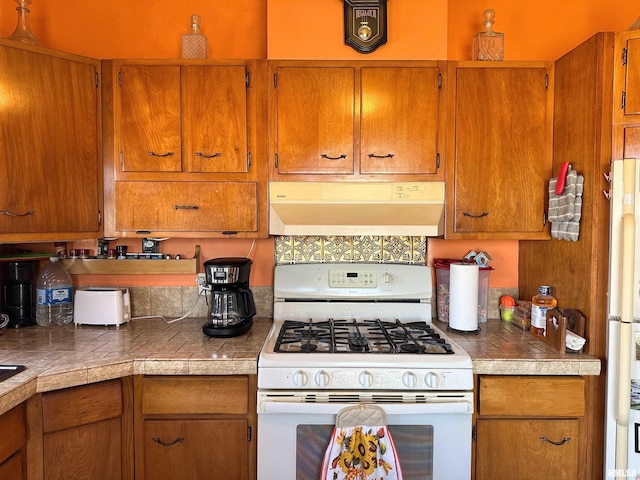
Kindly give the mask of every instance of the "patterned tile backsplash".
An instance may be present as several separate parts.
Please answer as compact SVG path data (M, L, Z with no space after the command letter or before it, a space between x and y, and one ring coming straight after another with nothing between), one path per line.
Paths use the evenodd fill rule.
M305 263L323 263L342 262L357 263L364 262L422 264L426 263L427 245L427 237L421 236L412 237L407 236L280 236L275 238L275 246L276 264Z
M427 237L391 236L280 236L275 238L275 264L306 263L359 262L425 264L427 256ZM204 297L198 298L198 287L162 287L158 286L146 287L131 287L132 317L155 316L164 316L168 318L175 318L189 313L189 317L206 317L208 313L208 306ZM252 285L251 289L254 296L257 310L257 317L273 317L273 288L269 286L256 287ZM488 318L499 318L498 301L501 295L508 294L518 298L518 288L489 288ZM436 315L435 289L432 301L433 316Z

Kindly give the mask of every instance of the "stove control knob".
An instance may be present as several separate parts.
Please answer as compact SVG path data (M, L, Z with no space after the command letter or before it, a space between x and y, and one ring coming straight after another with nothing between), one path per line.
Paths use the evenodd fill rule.
M438 374L437 374L433 372L427 372L424 378L426 384L429 388L433 389L437 388L439 384L439 379L440 381Z
M372 373L368 371L364 370L366 371L361 372L358 378L360 385L364 387L371 387L374 382L374 377Z
M316 385L320 387L325 387L329 384L330 380L330 376L329 373L323 370L320 370L320 371L316 373L315 378Z
M296 387L300 387L304 386L307 382L308 378L306 373L302 370L299 370L294 373L292 378L293 382Z
M414 388L417 384L417 378L415 374L411 372L407 372L403 374L402 378L402 382L405 387L410 388Z
M387 272L385 272L382 276L381 278L382 282L384 285L388 285L391 284L392 280L392 275Z

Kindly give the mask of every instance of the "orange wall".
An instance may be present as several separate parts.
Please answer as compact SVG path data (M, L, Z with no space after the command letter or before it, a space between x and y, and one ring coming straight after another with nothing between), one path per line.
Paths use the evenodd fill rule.
M214 58L266 58L266 0L64 0L32 0L30 21L33 33L42 45L69 52L100 58L178 58L181 54L181 35L190 32L191 14L200 14L202 21L201 33L207 35L209 43L209 57ZM9 36L15 27L17 15L15 0L0 0L0 36Z
M180 56L181 34L188 33L191 13L196 13L202 16L202 32L209 38L209 58L294 58L439 59L462 60L470 59L471 38L481 29L482 13L488 7L496 10L495 30L505 33L505 60L554 60L596 32L626 30L640 15L636 3L628 0L541 0L534 2L515 2L511 0L493 0L489 3L472 0L388 0L388 42L369 55L359 54L343 43L343 9L341 0L315 0L311 2L296 0L151 0L144 1L112 0L33 0L30 17L33 33L44 46L98 58L174 58ZM470 250L486 250L494 257L491 286L508 287L517 286L518 242L458 242L431 240L429 250L430 257L458 257ZM251 243L244 240L168 240L164 247L166 253L192 254L195 243L202 245L202 260L222 256L246 254ZM253 252L252 285L272 285L273 240L257 241ZM119 284L192 285L192 276L168 276L150 278L143 276L86 278L76 279L81 284L98 283ZM0 0L0 36L8 37L16 26L15 0ZM140 242L131 240L134 247Z
M336 0L316 0L312 2L301 2L297 0L268 0L268 58L307 59L355 59L364 57L351 47L344 45L343 18L343 2ZM447 0L388 0L388 42L363 58L369 59L446 59L447 51L446 30Z
M471 60L471 39L477 31L482 31L482 14L485 9L492 8L496 12L494 30L505 33L505 60L555 60L571 49L598 32L605 31L619 32L626 30L640 16L640 9L637 2L626 0L550 0L525 1L503 0L480 1L476 0L449 0L448 31L448 60Z

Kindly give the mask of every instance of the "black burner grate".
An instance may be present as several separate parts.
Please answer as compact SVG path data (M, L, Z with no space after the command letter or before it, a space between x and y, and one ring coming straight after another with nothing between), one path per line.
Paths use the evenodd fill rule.
M409 322L373 320L335 319L316 321L310 319L306 321L285 320L280 330L274 351L285 353L376 353L399 354L454 354L452 348L429 323L422 321Z

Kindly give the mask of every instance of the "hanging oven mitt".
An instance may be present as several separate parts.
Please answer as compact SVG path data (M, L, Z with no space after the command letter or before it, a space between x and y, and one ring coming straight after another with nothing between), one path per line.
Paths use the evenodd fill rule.
M374 405L366 405L362 404L346 407L339 411L329 444L325 453L320 480L403 480L401 469L394 443L386 424L386 416L383 409Z
M575 170L570 170L566 176L566 183L562 193L558 195L556 192L557 178L552 178L549 183L549 202L548 219L552 223L551 230L551 237L559 239L573 241L578 240L581 214L582 197L584 178L582 175L578 175Z

